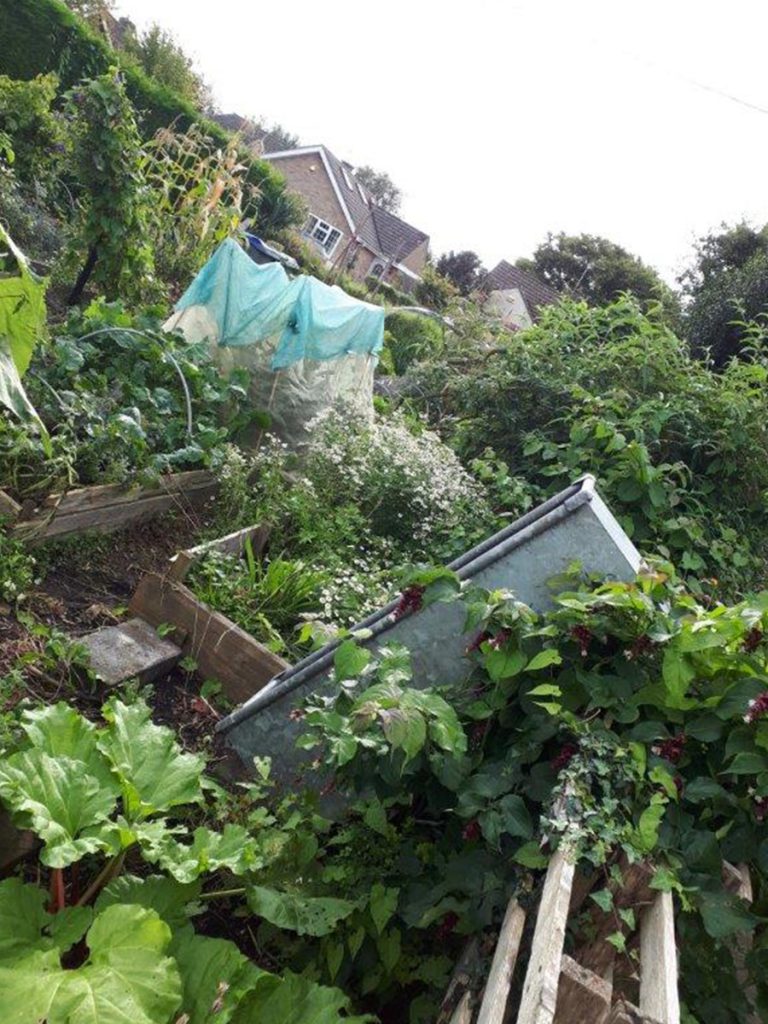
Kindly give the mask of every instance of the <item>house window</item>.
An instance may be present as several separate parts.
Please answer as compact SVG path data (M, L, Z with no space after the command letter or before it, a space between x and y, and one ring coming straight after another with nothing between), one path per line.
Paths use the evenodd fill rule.
M380 262L376 261L371 265L369 272L369 276L379 279L383 276L384 270L384 264Z
M331 256L337 245L342 235L341 231L316 216L312 215L309 218L304 230L304 234L313 240L323 249L327 256Z

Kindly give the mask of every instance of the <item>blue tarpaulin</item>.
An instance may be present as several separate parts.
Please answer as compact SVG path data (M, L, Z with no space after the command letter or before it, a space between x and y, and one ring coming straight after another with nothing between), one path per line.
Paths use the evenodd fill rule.
M349 355L376 355L383 346L384 312L382 307L354 299L341 289L305 275L289 280L281 265L277 263L258 265L232 240L225 240L201 270L175 307L177 312L193 307L204 307L217 327L217 344L226 347L244 347L280 337L269 364L274 371L304 360L323 361Z

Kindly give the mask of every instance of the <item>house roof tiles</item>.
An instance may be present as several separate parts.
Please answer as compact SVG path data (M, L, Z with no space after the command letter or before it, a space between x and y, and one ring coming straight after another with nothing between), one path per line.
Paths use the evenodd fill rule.
M561 298L560 294L534 275L517 267L503 259L483 278L482 289L487 292L514 288L518 288L532 316L536 319L540 306L557 303Z

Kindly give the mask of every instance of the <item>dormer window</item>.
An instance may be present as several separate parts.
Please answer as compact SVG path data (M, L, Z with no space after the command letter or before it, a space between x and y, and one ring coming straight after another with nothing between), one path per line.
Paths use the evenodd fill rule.
M303 233L314 241L325 253L330 258L342 236L342 232L328 223L313 215L310 215Z

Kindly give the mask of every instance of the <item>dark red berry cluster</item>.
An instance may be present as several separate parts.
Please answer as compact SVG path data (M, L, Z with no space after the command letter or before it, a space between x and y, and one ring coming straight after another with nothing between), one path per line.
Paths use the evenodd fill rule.
M768 797L755 797L754 800L754 807L753 807L756 820L762 823L768 816Z
M655 645L649 636L645 634L636 639L628 650L624 652L628 660L633 660L650 651Z
M572 743L566 743L552 760L551 765L554 770L558 772L565 768L579 751L578 745Z
M483 643L491 638L491 634L485 630L478 633L476 636L467 647L465 653L468 654L478 651Z
M656 744L652 747L652 752L656 755L674 764L678 763L679 760L682 755L683 749L687 741L687 737L683 733Z
M468 841L473 841L479 839L481 834L481 828L477 819L471 819L465 826L462 832L463 838Z
M486 734L488 722L484 721L477 722L471 727L469 735L469 746L470 750L477 750L482 744Z
M413 585L406 588L401 594L400 599L394 613L395 620L399 620L410 612L418 611L422 607L423 597L425 591L425 587L420 585Z
M457 913L451 911L444 915L437 929L437 939L446 941L453 932L459 920Z
M764 691L755 698L749 701L748 708L742 719L748 724L751 724L768 713L768 691Z
M592 632L586 627L582 625L575 625L570 632L570 636L579 644L581 656L585 658L588 653L589 645L593 638Z
M495 650L500 650L508 641L512 636L512 631L507 628L503 628L489 640L489 646Z
M742 647L743 651L747 653L751 653L754 652L763 640L763 632L758 628L756 627L751 629L744 639Z

